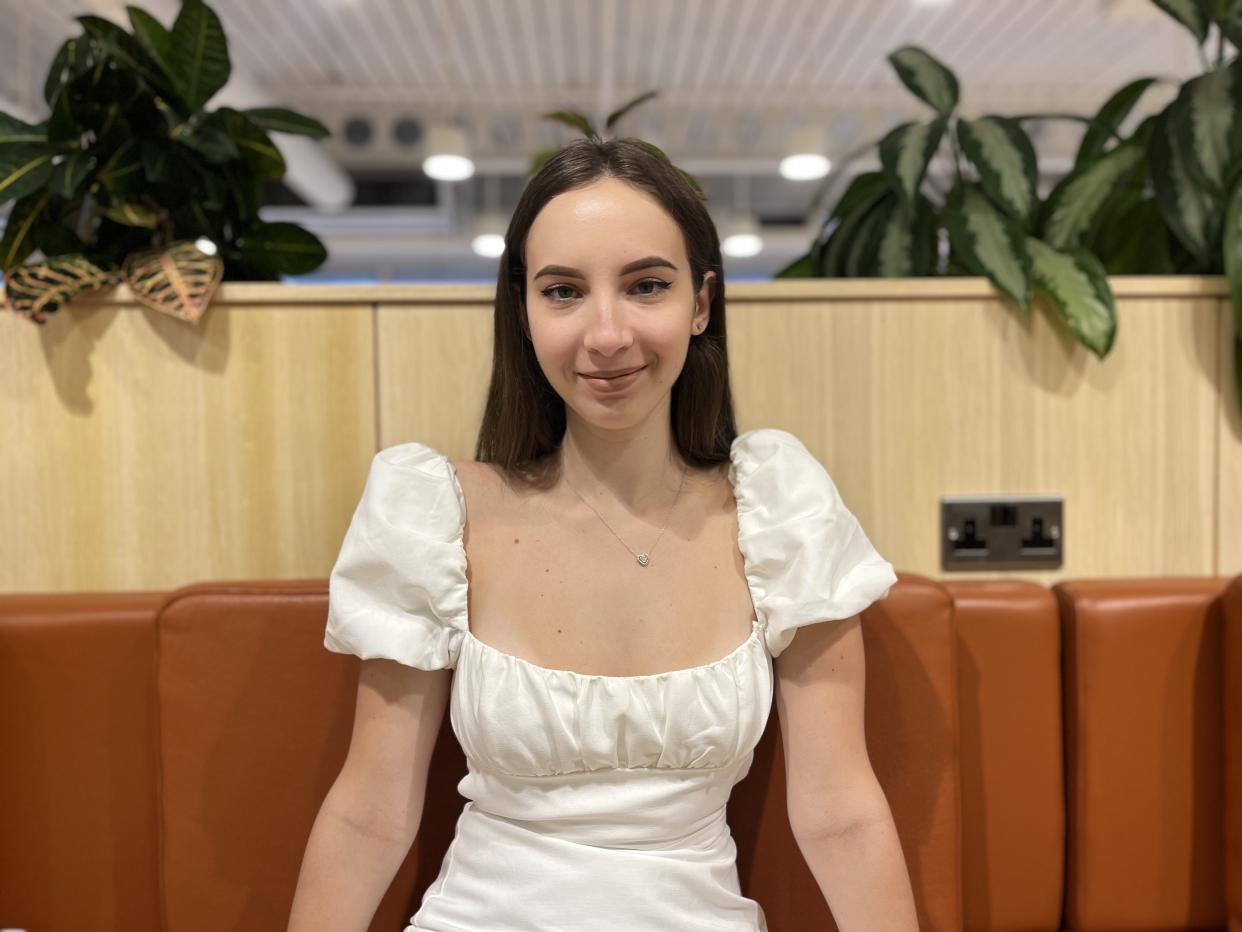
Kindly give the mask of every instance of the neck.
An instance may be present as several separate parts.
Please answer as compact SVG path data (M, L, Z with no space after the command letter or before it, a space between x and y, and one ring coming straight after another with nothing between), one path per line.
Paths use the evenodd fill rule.
M631 430L618 432L599 429L591 425L571 422L567 427L561 446L561 478L593 505L617 503L634 515L661 519L681 484L685 465L675 448L671 431L666 424L639 425Z

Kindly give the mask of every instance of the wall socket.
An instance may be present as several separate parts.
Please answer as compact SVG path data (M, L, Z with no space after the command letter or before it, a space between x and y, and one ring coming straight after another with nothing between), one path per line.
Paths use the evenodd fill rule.
M941 537L942 569L951 570L1059 569L1063 562L1063 501L1062 497L1011 496L1002 498L964 497L945 497L941 499Z

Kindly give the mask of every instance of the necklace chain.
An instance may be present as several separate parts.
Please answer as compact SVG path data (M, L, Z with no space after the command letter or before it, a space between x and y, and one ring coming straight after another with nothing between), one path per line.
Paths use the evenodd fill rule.
M677 494L666 518L665 525L661 529L656 541L648 551L640 554L633 551L600 514L566 479L565 482L584 504L593 511L600 520L609 530L636 559L638 564L644 567L650 565L650 553L653 552L669 522L669 518L682 490L688 466L684 466Z

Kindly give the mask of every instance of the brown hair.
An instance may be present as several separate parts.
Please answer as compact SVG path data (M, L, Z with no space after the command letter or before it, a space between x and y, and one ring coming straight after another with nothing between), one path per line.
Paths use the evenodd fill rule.
M566 425L565 405L543 373L531 343L525 305L525 244L535 217L553 197L606 177L615 177L652 194L682 230L696 295L709 271L716 272L707 330L691 337L684 367L671 391L671 426L678 453L692 467L711 467L727 462L737 432L731 395L726 342L725 287L718 233L699 195L678 169L655 148L640 140L588 137L571 142L550 158L528 182L510 219L500 260L494 304L492 373L474 458L500 466L504 474L547 489L557 479L557 457L548 457L560 447Z

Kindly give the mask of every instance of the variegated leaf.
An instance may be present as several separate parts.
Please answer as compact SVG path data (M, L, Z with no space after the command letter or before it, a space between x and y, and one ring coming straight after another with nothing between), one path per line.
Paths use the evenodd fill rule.
M1037 169L1036 156L1029 138L1017 123L1002 117L988 116L972 121L962 120L957 123L958 137L964 153L978 170L983 188L993 202L1024 224L1030 220L1037 204Z
M1181 146L1181 155L1192 176L1216 194L1222 194L1226 170L1231 159L1230 146L1237 118L1238 72L1234 68L1219 67L1186 83L1173 107L1172 116L1175 139Z
M951 71L923 49L916 46L905 46L888 55L888 59L902 82L911 92L930 105L942 116L947 118L956 107L959 99L959 88L957 80Z
M1029 309L1031 294L1028 257L1025 246L1025 235L1016 222L999 211L976 186L966 185L960 195L960 199L951 205L949 216L949 229L953 249L965 266L975 273L987 276L998 289L1011 298L1024 310Z
M54 152L49 146L23 145L0 147L0 203L21 198L42 188L52 175Z
M192 241L172 243L167 249L131 254L124 263L124 278L138 301L147 307L196 325L223 278L224 264L220 257L203 254Z
M891 130L880 143L879 152L882 165L891 185L901 194L903 203L910 205L914 203L928 166L941 141L945 126L945 119L941 119L920 123L904 123Z
M1107 280L1107 273L1097 259L1088 252L1078 251L1069 254L1057 250L1036 238L1028 237L1025 244L1031 260L1031 274L1037 289L1048 298L1081 343L1101 358L1107 355L1115 339L1117 326L1115 301Z
M0 146L17 145L30 145L41 146L47 143L46 125L33 125L17 119L4 113L0 113Z
M822 252L819 274L826 277L847 275L847 261L850 248L858 239L863 225L878 203L893 193L883 174L878 172L862 173L854 179L835 207L833 213L836 225Z
M125 226L154 229L158 225L159 215L155 210L143 204L132 202L126 202L97 208L101 215Z
M75 150L56 163L50 176L49 187L57 197L67 200L72 198L93 167L95 160L86 150Z
M1155 82L1155 78L1145 77L1131 82L1112 95L1100 109L1084 133L1075 160L1073 171L1079 171L1103 152L1108 142L1117 131L1147 89Z
M1218 229L1220 210L1215 200L1195 182L1185 164L1179 147L1175 143L1171 126L1171 108L1165 108L1150 139L1151 177L1157 200L1166 223L1176 236L1201 263L1207 264L1210 260L1211 247Z
M1197 0L1153 0L1156 6L1163 10L1189 30L1200 44L1206 41L1209 22L1207 17Z
M905 209L891 210L882 222L874 264L875 274L881 277L906 277L914 273L914 216L913 211Z
M1121 182L1142 164L1146 152L1132 140L1110 151L1078 172L1072 173L1060 182L1049 196L1045 206L1042 227L1044 241L1056 249L1074 248L1080 245L1092 228L1102 208Z
M36 265L23 265L11 270L5 281L5 303L11 310L39 324L45 323L45 314L52 313L80 293L111 287L120 282L120 273L115 270L103 270L81 255L56 256Z

